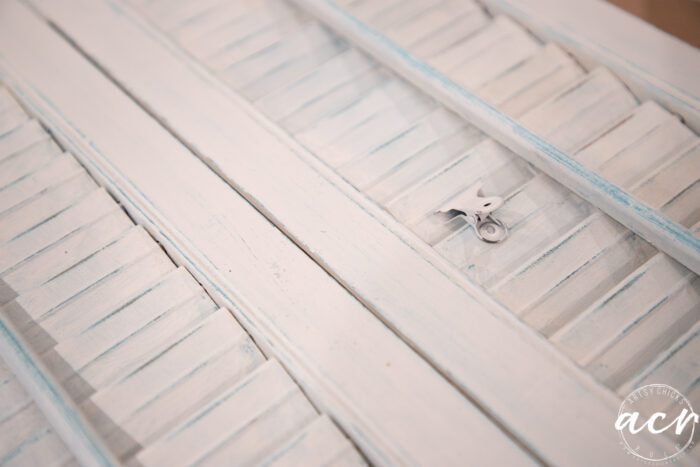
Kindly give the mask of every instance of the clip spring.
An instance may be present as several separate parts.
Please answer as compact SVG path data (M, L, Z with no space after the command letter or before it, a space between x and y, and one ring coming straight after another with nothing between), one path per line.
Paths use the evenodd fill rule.
M481 191L483 184L480 180L477 183L439 208L437 212L444 214L451 215L450 219L456 216L463 217L473 228L478 238L489 243L497 243L503 241L507 236L508 231L504 223L491 215L491 213L503 205L503 198L496 196L484 197Z

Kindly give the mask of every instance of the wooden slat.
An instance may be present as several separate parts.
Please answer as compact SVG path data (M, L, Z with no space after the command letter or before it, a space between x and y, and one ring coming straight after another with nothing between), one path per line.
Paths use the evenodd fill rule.
M221 309L208 318L199 326L190 331L187 337L170 348L157 359L124 376L109 387L99 391L91 399L112 419L119 418L120 414L132 414L139 408L155 397L166 388L170 386L205 362L228 349L244 336L243 331L231 317L227 310Z
M445 27L436 31L416 42L411 44L412 48L418 56L427 57L437 56L449 47L462 41L478 33L489 24L489 18L482 8L477 8L468 11L463 15L459 15Z
M44 249L74 232L79 230L81 226L89 224L115 210L113 201L104 189L98 189L40 225L5 244L0 246L0 270L4 272L10 268L32 257Z
M51 377L48 371L23 340L20 334L0 311L0 348L3 358L25 387L37 405L30 405L13 417L23 417L16 423L12 423L12 417L0 425L0 463L16 456L23 443L21 441L37 430L50 431L47 421L60 433L65 443L79 460L86 465L117 465L111 454L80 414L78 410L64 391ZM41 436L38 432L35 437Z
M700 343L700 322L696 324L686 331L677 341L645 368L618 389L619 394L628 394L633 390L646 384L662 382L675 388L683 394L697 386L697 374Z
M635 191L637 195L651 205L661 207L669 205L677 196L697 182L700 178L700 143L687 151L681 151L679 156L668 163L650 178L639 184ZM675 219L685 225L695 225L700 219Z
M21 209L11 210L0 217L0 243L6 243L27 234L35 228L59 214L64 210L77 203L97 188L93 181L84 173L78 173L73 177L43 193L22 206Z
M527 309L523 311L523 320L545 335L549 336L600 297L601 291L607 291L614 287L634 270L655 254L656 250L633 233L629 233L602 250L599 254L591 258L572 272L570 276L566 274L563 279ZM567 268L573 266L567 263Z
M28 100L60 139L106 184L113 188L133 216L145 224L182 264L187 264L222 303L230 306L247 328L271 354L278 355L319 406L329 411L373 460L380 462L455 463L469 456L478 462L497 454L503 462L526 463L529 457L485 416L312 261L170 135L39 20L14 1L4 1L0 45L6 65L4 73L20 72L24 79L39 87L56 107L44 107L30 90ZM14 38L30 32L36 54L20 53ZM238 119L240 108L210 90L217 103L210 111L222 104L235 111L224 120ZM81 77L79 81L36 73L43 66ZM96 100L82 100L78 106L71 88L80 81L81 95L101 96ZM237 128L236 135L261 131L257 124ZM344 323L342 333L327 333L340 322ZM476 447L498 446L489 454ZM279 156L290 152L275 150L268 155ZM428 396L441 403L425 405ZM142 30L137 26L133 32L142 39ZM373 381L371 392L362 381ZM93 4L113 12L106 4ZM52 113L59 106L63 115ZM158 158L168 156L167 164ZM101 104L85 106L87 101ZM121 122L111 126L106 121Z
M500 103L498 106L504 113L517 117L551 97L553 95L565 89L572 83L580 79L584 72L578 64L574 63L570 63L559 68L552 73L545 76L535 82L531 85Z
M662 31L650 24L606 2L599 1L589 2L550 0L484 0L484 4L492 11L509 15L521 22L540 36L559 43L585 64L603 64L620 76L635 93L643 98L656 100L681 115L696 132L700 130L700 86L695 78L700 72L697 49Z
M78 370L115 347L125 342L137 330L154 323L157 319L162 318L163 310L168 311L173 307L186 302L196 294L198 290L197 285L183 269L178 269L167 274L162 280L133 299L114 316L108 316L92 324L78 335L70 339L63 340L56 348L59 354L74 368Z
M250 99L256 101L259 108L269 115L274 115L274 119L279 119L300 108L319 93L329 90L360 75L373 67L374 62L356 49L351 49L339 54L317 66L301 76L284 76L276 86L270 86L270 91L264 94L262 98L257 99L245 94ZM288 83L295 83L291 86L287 86Z
M637 104L636 100L622 84L605 69L596 69L554 96L549 100L523 116L520 120L524 125L559 148L573 154L621 121Z
M599 172L624 187L632 187L646 180L651 173L669 159L692 145L697 145L698 139L690 130L674 118L667 122L628 149L619 153L598 167Z
M162 352L186 337L189 332L217 309L215 305L204 293L200 292L191 299L166 310L163 316L153 324L143 328L126 342L121 342L89 362L81 370L80 375L94 387L103 387L113 383L122 377L155 358Z
M3 459L3 465L9 467L23 467L29 465L39 465L48 467L57 466L63 466L70 462L76 462L59 436L55 431L49 429L37 434L19 446L17 450L12 452L8 457ZM18 425L24 422L22 420L17 420Z
M251 341L247 338L222 355L198 369L186 378L167 390L132 414L120 413L116 420L123 429L142 445L147 445L171 429L178 423L192 415L195 411L218 393L229 387L263 362L264 358ZM271 416L261 429L256 432L246 445L256 440L266 440L270 444L262 448L276 445L277 440L272 435L281 419Z
M23 466L30 465L55 466L60 465L71 458L70 452L57 434L48 424L44 418L44 424L38 423L41 428L23 439L19 437L14 437L14 433L20 433L36 420L41 420L41 415L37 413L37 408L32 399L20 382L6 365L4 361L0 358L0 431L7 430L8 434L4 435L8 440L13 438L19 442L7 442L0 441L3 445L0 454L0 462L7 466Z
M3 376L8 379L0 385L0 421L5 421L32 403L32 399L23 388L19 380L16 379L12 373L8 371Z
M468 90L460 86L448 75L440 72L440 61L433 61L428 65L385 37L382 33L357 20L347 11L339 7L329 0L295 0L298 4L319 17L358 46L368 51L377 59L417 85L423 90L500 141L530 162L574 191L696 272L700 272L700 241L685 228L657 211L650 208L622 189L579 163L568 154L500 112Z
M110 278L120 272L128 265L156 251L147 234L140 227L133 227L116 242L107 246L84 262L73 268L68 269L64 274L60 274L37 289L33 289L22 295L18 300L23 309L34 319L44 318L53 312L57 312L59 308L83 291L96 286L102 281Z
M477 93L485 100L501 106L506 102L522 94L563 69L570 67L578 69L582 75L583 70L576 66L575 62L558 47L550 43L543 47L521 63L477 89ZM509 114L519 115L510 110Z
M0 138L0 161L13 156L19 152L41 142L47 138L45 133L36 120L31 120L19 128L15 131Z
M454 78L456 82L468 89L478 89L528 59L538 51L541 47L540 43L526 31L517 27L513 32L506 35L486 49L475 55L460 55L458 61L449 66L449 72ZM492 24L498 24L499 18L495 18Z
M142 36L136 49L143 54L147 43L153 44L152 53L169 64L148 70L156 74L139 74L138 79L129 78L133 56L99 52L100 60L116 60L105 67L130 82L129 88L173 126L174 131L209 158L215 159L220 172L229 173L237 186L244 181L240 177L248 173L265 174L265 180L247 180L244 192L272 217L324 263L334 265L336 275L369 304L382 304L375 309L478 400L509 423L519 427L515 431L538 449L553 449L548 455L572 455L551 444L552 430L561 435L554 422L538 432L530 431L532 416L550 403L544 394L550 391L571 393L573 397L588 401L571 408L577 414L553 413L562 423L571 416L590 421L590 427L577 426L589 436L594 432L601 437L600 446L610 443L610 452L583 450L581 456L599 455L621 456L613 436L605 436L614 403L602 402L599 387L582 385L583 374L573 377L575 370L545 349L544 343L527 330L510 327L513 320L505 312L497 317L476 302L463 287L453 282L376 221L363 210L358 212L357 204L323 179L285 145L274 143L269 134L246 117L235 120L236 132L231 132L235 116L241 115L240 105L223 96L217 88L203 82L177 59ZM51 12L52 20L63 25L79 43L95 56L97 46L108 48L115 46L108 41L85 40L96 23L78 21L58 9ZM139 87L167 69L187 91L175 110L170 102ZM228 150L226 160L215 156L222 148L236 146L244 153L243 141L231 136L243 133L250 136L255 132L260 135L257 141L268 141L275 146L265 151L249 149L257 155L254 161L241 156L234 159ZM103 31L113 21L121 21L117 37L139 38L138 28L113 15L110 8L104 8L105 15L90 14L105 20L94 31L100 30L102 39L109 37ZM396 269L387 270L385 265L400 264L403 270L415 271L416 283L395 282ZM510 390L515 379L518 385L531 387L532 398L526 404ZM305 188L293 194L286 182L271 179L276 174L280 176L295 173L295 186ZM520 364L524 359L548 376L532 381L529 371ZM192 89L198 89L196 106L186 112L180 112ZM512 343L506 349L494 349L489 336L498 335ZM495 359L494 351L505 364L486 370L483 363ZM355 232L362 225L362 237L372 239L372 243L357 244ZM199 115L194 131L196 108L208 108L207 116ZM321 222L334 235L321 234L316 227ZM383 271L383 279L367 276L366 271ZM314 216L312 224L299 217L300 212ZM475 372L486 375L484 379L476 381L471 377ZM221 107L221 118L212 118L212 111ZM377 290L377 282L397 285ZM245 164L254 163L255 167L244 171ZM512 352L512 359L503 356L503 351ZM323 187L323 191L311 192L310 188ZM467 316L461 311L468 308L473 311ZM250 122L242 133L243 122ZM236 177L231 170L232 165L236 166ZM441 323L438 328L426 324ZM541 443L532 442L532 438L539 438ZM335 238L346 238L341 244ZM556 387L548 386L555 381Z
M138 460L145 465L161 465L179 462L190 464L204 460L210 453L267 411L298 390L292 381L276 363L269 361L249 375L209 404L155 443L148 447L138 455ZM312 407L307 403L298 407L300 413L291 415L303 419L314 413Z
M358 101L372 89L381 85L391 79L391 75L384 70L375 67L352 79L343 83L323 94L315 95L311 100L304 103L300 108L293 111L287 116L282 118L278 123L290 133L297 134L309 129L322 120L340 111L351 104Z
M493 272L481 275L468 271L475 280L497 286L513 274L513 270L538 258L557 259L568 272L560 274L550 270L549 287L539 287L540 296L527 297L526 307L535 306L535 312L526 315L530 323L539 318L538 328L549 335L570 319L573 314L584 308L653 253L653 249L633 235L625 234L619 225L596 212L580 209L574 197L562 206L549 205L546 197L535 222L529 221L519 226L514 245L532 247L531 258L521 253L496 255L497 261L492 261L488 255L481 263L493 268ZM588 146L617 126L626 123L629 113L636 105L636 99L613 77L602 69L577 81L584 71L551 43L544 50L525 61L532 68L521 67L501 78L501 91L505 96L506 108L519 114L545 101L534 113L533 122L544 122L548 128L538 128L561 147L572 152ZM372 170L386 162L380 158L371 158L379 153L389 163L406 161L400 145L411 146L412 127L410 121L394 128L394 120L387 124L393 129L383 137L384 143L363 156L359 150L357 157L350 155L350 161L339 167L339 171L359 188L381 189L383 180L372 186L377 176ZM401 119L396 114L377 112L380 100L371 105L368 99L365 114L358 112L355 116L358 122L379 114L364 130L342 140L337 138L329 145L308 143L321 159L336 152L347 158L343 149L357 147L353 140L367 134L374 139L385 124L384 118ZM460 224L442 229L430 224L428 216L411 227L429 243L437 241ZM336 115L335 131L347 131L345 115ZM535 224L548 223L529 237L521 238ZM544 313L545 305L555 303L558 296L566 301ZM566 254L573 252L580 258L580 263L571 265ZM477 250L483 248L468 229L464 229ZM589 279L585 284L567 281L572 272L575 279ZM581 255L577 248L581 244L590 248L587 255ZM652 337L667 343L670 337L660 334ZM285 128L293 121L293 113L284 119ZM494 186L507 186L502 176ZM417 182L426 175L414 175L412 182ZM457 178L454 189L458 191L463 188ZM401 2L397 2L387 10L399 9ZM313 91L303 98L312 103ZM550 226L548 216L554 217L557 224ZM534 273L530 277L537 285L541 284ZM584 216L571 218L569 210ZM610 262L616 265L614 271L604 265ZM563 244L568 247L557 251L556 246ZM398 83L394 87L408 89L405 85ZM512 303L520 305L521 300L514 298ZM266 103L273 102L277 96L271 96ZM574 292L575 300L565 300ZM318 131L317 138L329 133ZM503 271L503 260L510 267ZM552 285L556 290L550 293ZM683 312L674 308L673 312Z
M2 280L18 294L29 290L61 274L78 262L86 259L101 249L117 240L132 225L123 213L114 212L83 228L32 257L15 268L10 272L2 275Z
M30 119L20 107L13 103L0 111L0 137L5 137L18 129L26 123Z
M6 187L0 191L0 214L44 192L53 186L64 182L83 170L71 155L67 154L63 154L57 157L46 166L39 170L19 180L15 180L10 186Z
M3 316L20 325L46 365L40 377L63 383L73 401L78 403L94 429L107 443L113 455L126 462L184 420L205 408L221 419L223 410L215 403L230 386L263 364L265 358L226 309L219 309L183 268L173 270L173 264L156 246L152 238L138 242L140 231L111 200L113 210L82 227L79 219L73 219L75 230L56 242L35 245L36 253L8 270L3 277L3 292L18 296L2 308ZM6 368L0 366L0 431L5 430L9 445L0 447L0 458L3 465L35 461L48 466L71 461L63 444L54 449L56 435ZM293 416L301 411L308 419L319 416L302 392L289 380L295 396L281 404L264 397L257 402L273 407L225 443L225 456L235 446L245 446L249 457L263 458L286 442L304 420ZM41 297L42 289L54 287L59 280L70 297L46 317L36 321L24 306L34 304L27 296ZM50 164L44 170L48 178L61 176L61 164ZM64 425L68 440L81 437L80 426ZM55 401L44 408L51 414L67 410L56 406ZM342 434L338 434L349 451L355 451ZM0 87L0 103L9 93ZM194 436L209 435L194 428ZM150 253L143 254L144 246L150 243ZM112 267L119 267L114 273L104 274ZM65 154L84 173L72 156ZM44 302L52 293L43 293Z
M437 30L443 30L458 19L463 24L465 24L465 16L482 10L474 3L470 1L452 1L440 3L448 3L452 5L453 9L440 8L431 3L429 9L404 21L390 25L387 29L388 35L394 40L400 43L407 43L411 44L424 40Z
M406 194L414 186L436 173L440 168L448 166L463 155L466 148L471 148L479 143L484 137L483 133L470 125L463 130L440 140L415 154L395 167L380 180L376 184L366 187L366 193L379 203L389 205Z
M363 157L353 160L348 164L339 168L339 173L360 189L365 188L417 153L425 149L440 139L448 138L465 127L464 123L452 113L441 108L432 112L411 126L406 130L371 151Z
M657 304L649 315L629 330L601 355L588 365L597 378L604 381L611 387L618 387L651 361L656 356L678 339L683 331L693 326L698 319L700 312L700 281L697 277L690 282L682 281L672 290L664 300Z
M576 153L575 157L588 167L596 169L610 158L628 148L638 140L656 129L661 125L673 118L669 113L654 102L646 102L632 110L622 122L587 146Z
M623 227L601 214L597 213L585 219L559 238L540 255L536 255L530 260L519 265L517 269L492 287L493 293L511 309L516 312L526 309L536 300L548 293L564 280L611 245L617 243L620 238L628 234Z
M291 467L302 464L312 466L320 466L325 465L340 453L349 447L347 440L340 434L327 417L320 417L307 427L278 451L262 461L260 465L282 467L287 466Z
M0 169L2 169L0 180L0 187L6 189L9 185L39 169L54 159L60 152L58 146L51 140L46 139L27 147L14 153L0 162Z
M261 460L268 455L284 446L289 438L294 437L304 424L318 417L310 409L308 401L298 392L294 392L266 410L258 417L242 429L203 459L202 465L219 466L235 459L245 465L261 465ZM313 458L311 454L300 460L300 465L309 465ZM336 428L332 427L340 436L346 444L350 444L347 439L339 433Z
M624 334L626 329L656 307L660 300L665 299L665 295L660 295L659 290L666 291L673 290L678 283L687 283L688 270L665 255L657 254L612 290L551 337L552 341L580 364L587 365L605 349L615 339Z

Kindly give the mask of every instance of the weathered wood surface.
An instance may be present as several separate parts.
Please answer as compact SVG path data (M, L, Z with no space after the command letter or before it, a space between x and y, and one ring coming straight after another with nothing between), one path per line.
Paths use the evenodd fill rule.
M305 165L324 170L306 154L301 161L287 147L296 147L273 129L265 136L240 110L241 102L210 80L194 65L188 63L182 54L143 36L152 36L153 31L141 32L146 26L112 13L115 6L87 5L92 24L60 7L44 4L39 7L90 55L183 139L252 200L360 297L377 311L468 392L513 427L517 436L545 439L536 449L552 449L550 426L537 433L523 431L526 421L550 402L542 391L560 392L574 390L583 402L577 409L580 419L588 419L600 409L600 437L609 438L604 432L612 415L601 415L616 404L606 393L531 334L521 328L514 332L472 306L477 315L463 316L459 289L440 280L425 281L432 269L414 260L396 240L387 241L386 228L378 229L364 216L355 217L357 200L347 203L347 192L336 195L327 185L314 171L307 179ZM539 392L526 407L505 406L514 395L510 389L520 374L527 387L537 383ZM525 338L526 344L513 350L513 359L503 356L504 349L498 349L499 357L493 355L494 347L485 336L503 334L513 332L513 348ZM416 282L377 290L376 283L393 284L397 269L387 270L386 262L417 272ZM139 56L119 54L117 46L105 32L114 27L114 37L130 37ZM405 99L409 115L426 115L436 108L434 102ZM551 371L552 377L533 382L521 364L526 359L542 373ZM236 134L260 135L249 151L256 156L254 160L246 160L244 142ZM484 362L496 358L505 363L499 369L483 369ZM201 17L225 23L222 12L214 10ZM261 60L257 73L264 75L266 70L283 70ZM359 245L353 232L359 231L372 243ZM135 62L160 64L144 70L133 67ZM474 381L468 375L476 372L485 374L484 381ZM368 140L347 137L348 142L365 146ZM283 182L289 173L299 174L292 185ZM174 93L183 97L176 103L167 97ZM378 239L391 247L373 248ZM396 84L387 89L402 91L405 85ZM320 233L316 228L320 218L325 228ZM618 455L617 446L611 446L610 456ZM277 144L272 138L282 138L287 146ZM329 174L336 186L346 186ZM586 436L594 436L595 429L586 429ZM569 375L571 383L561 380L561 375ZM562 421L570 415L554 413ZM389 255L389 260L377 262L377 258ZM234 147L241 151L233 154L227 148ZM265 10L262 6L255 14L262 16ZM381 143L381 133L376 133L377 144ZM607 455L588 451L584 455ZM333 237L326 235L332 225ZM370 253L354 253L359 248ZM367 270L376 272L367 278ZM254 109L245 111L255 116ZM293 151L303 154L300 148Z
M472 277L547 337L629 277L637 277L639 269L655 250L542 175L535 176L502 146L486 141L445 110L428 105L407 85L385 76L368 94L352 89L361 78L339 76L338 92L322 87L346 52L342 52L300 78L269 86L268 94L253 101L332 166L339 157L352 160L338 166L339 172L372 195L393 182L392 176L416 161L435 159L445 164L437 172L427 172L391 199L374 198ZM671 200L678 208L672 217L688 226L694 224L698 213L689 204L700 168L694 153L698 138L669 113L650 101L638 107L633 96L607 71L599 68L587 74L551 43L508 69L486 86L486 95L496 102L521 102L508 110L554 142L572 152L588 166L597 167L627 187L643 193L643 198L656 208ZM490 247L474 237L471 228L458 221L443 227L435 224L432 214L442 202L460 193L480 175L486 176L487 188L511 194L502 212L511 227L512 242ZM496 18L492 23L482 22L480 30L453 39L456 46L432 53L447 57L454 48L464 54L470 44L504 40L514 46L510 37L520 38L525 32L506 18ZM648 364L658 345L667 346L682 333L682 326L665 331L648 331L649 344L640 349L614 332L608 340L591 335L585 345L609 347L614 341L618 351L641 353L638 365ZM180 19L191 34L182 44L193 51L189 39L209 37L207 15L221 19L225 12L205 8L199 17L192 11ZM691 321L698 320L697 309L678 305L639 315L663 320L677 312ZM450 135L472 134L472 141L457 147L455 161L445 160L452 149L435 142L458 140ZM658 284L648 289L653 304L673 296L675 288ZM579 70L564 83L545 79L561 67ZM633 153L644 156L635 174L619 170ZM222 48L228 49L248 41L230 30ZM200 58L233 87L237 84L227 79L225 63L210 64L206 57ZM462 2L432 9L443 12L453 7L443 18L461 17L454 9L469 4ZM432 37L425 32L417 37L405 37L412 48ZM267 68L275 76L282 63L273 55ZM308 121L308 110L322 101L315 123ZM631 364L610 377L619 379L638 368ZM406 109L424 108L416 124ZM299 99L301 89L308 89L306 98L289 107L289 98ZM466 14L487 18L480 8L468 8ZM163 14L151 16L155 23L171 21L169 16ZM369 150L357 151L356 144L374 140ZM619 298L610 307L624 310L628 303ZM366 188L361 177L373 177L379 180ZM682 169L686 182L669 181ZM238 10L238 21L255 19ZM373 174L385 172L393 163L397 168L386 176ZM387 27L390 36L404 24ZM597 321L596 316L585 313L591 325ZM282 117L269 109L287 109ZM265 55L265 47L255 57L258 61ZM175 38L179 29L168 23ZM613 388L611 379L600 377ZM652 328L640 324L636 330Z
M624 389L651 372L661 354L683 346L684 330L698 321L700 291L696 276L551 180L521 162L517 156L391 74L301 12L281 2L210 2L137 2L144 13L219 77L356 187L369 195L454 264L606 385L624 395ZM382 315L468 393L505 420L505 426L545 460L557 454L522 435L526 409L516 414L488 398L489 382L471 382L463 360L447 358L446 351L483 351L475 356L490 359L485 340L472 339L469 350L443 339L426 340L426 329L441 337L448 330L416 326L391 307L398 306L421 312L424 283L378 291L371 283L391 284L397 268L357 267L357 258L373 253L419 273L420 280L432 269L421 262L406 262L406 252L393 244L400 238L478 300L479 324L483 324L485 307L516 328L515 339L533 339L483 293L339 178L168 44L154 54L144 33L125 33L139 53L124 57L108 36L115 9L83 4L86 12L70 17L72 7L36 2L40 9L165 124L251 200L374 311ZM409 41L437 67L583 162L684 226L697 223L698 138L662 108L649 101L641 105L606 69L587 72L553 44L543 45L506 17L492 18L471 2L420 3L396 4L386 9L381 2L358 2L364 18L397 41ZM512 227L509 242L490 247L478 241L464 223L434 224L434 208L468 188L481 177L490 193L504 194L508 201L498 214ZM262 178L300 172L284 157L284 170L273 172L285 145L353 202L345 205L314 177L294 181L328 202L305 198L289 200L264 185ZM248 116L241 117L237 105L271 131L247 148L272 161L264 174L250 165L253 178L240 171L247 161L225 149L240 146L239 131ZM586 385L591 406L612 398L549 348L534 340L537 355ZM361 234L383 246L349 258L333 250L355 243ZM473 320L432 310L426 316L448 316L444 321L458 331L454 340L475 335L464 330ZM310 206L317 208L324 222L321 233L303 216L293 219ZM88 341L72 340L68 345L77 364L86 364L81 349ZM32 198L32 189L20 184L6 195L8 200ZM358 206L381 222L389 237L362 216L353 216ZM113 381L109 375L85 369L90 381ZM68 329L75 324L56 319L49 329ZM163 38L132 17L148 37ZM170 54L187 65L184 69L161 57ZM132 64L169 64L162 71ZM21 116L7 111L9 125L16 125ZM148 436L155 436L140 421L132 424ZM163 460L168 448L146 455ZM643 163L628 171L631 159L640 156ZM46 213L55 208L50 203L36 205ZM232 106L218 103L213 96L236 103ZM406 301L392 304L402 292ZM67 179L71 179L71 167L64 167ZM174 107L173 94L183 97ZM95 164L93 153L84 160ZM166 77L179 76L173 85ZM379 273L365 278L368 269ZM278 137L284 144L269 143Z
M541 37L558 43L588 66L601 64L611 69L641 98L658 101L675 113L679 114L695 132L700 132L700 86L696 77L700 74L700 62L696 48L603 0L484 0L483 4L493 12L511 16Z
M5 466L11 466L15 467L40 465L49 467L66 465L74 461L70 451L53 428L14 374L2 359L0 359L0 463Z
M487 160L486 186L511 194L501 214L510 227L511 243L488 248L476 239L468 226L445 238L427 220L438 203L461 191L476 169L473 152L410 190L404 198L390 201L387 207L462 268L469 275L544 334L550 335L575 317L565 330L578 339L578 345L593 352L588 360L574 359L612 387L650 363L655 352L672 344L686 328L681 323L692 324L700 318L700 291L693 284L696 276L671 261L668 266L678 274L655 273L654 262L664 261L659 254L651 260L651 248L565 193L544 182L542 175L532 178L512 170L506 176L501 168L513 165L505 159L496 164L491 150ZM520 106L503 109L548 141L573 154L575 158L684 226L692 227L699 219L700 139L680 121L652 101L638 106L634 97L605 69L597 69L559 89L550 89L551 96L524 113ZM500 43L512 50L530 42L521 28L501 16L439 50L419 47L433 36L425 34L418 38L396 34L403 22L388 25L360 8L363 3L353 3L348 7L370 25L378 25L387 36L463 86L503 107L502 94L507 88L496 86L484 94L482 85L468 80L504 60ZM542 60L536 47L526 56L515 56L495 82L528 84L534 63L548 73L563 61L559 58ZM604 362L622 353L639 355L636 361L605 368ZM678 320L679 326L654 328L651 322ZM551 340L570 354L561 333ZM446 2L442 9L455 12L442 17L456 17L455 7ZM642 276L647 278L628 291L627 286ZM679 293L688 294L686 301L675 299ZM634 294L643 287L646 299ZM439 37L442 31L435 27L433 35ZM606 303L599 311L596 303Z
M2 161L20 169L2 181L3 208L0 219L4 233L13 227L12 238L3 238L1 267L0 348L17 376L0 363L0 462L4 465L63 465L74 462L70 451L82 465L109 465L137 461L140 465L229 464L246 465L293 456L302 465L320 465L334 458L361 466L365 462L347 439L327 417L322 417L276 360L266 360L248 335L227 310L219 308L185 269L177 268L145 231L135 226L112 199L97 187L71 154L52 150L54 142L40 154L32 144L17 145L14 132L25 132L26 124L32 127L27 137L44 142L51 138L28 118L17 127L0 136L0 148L21 147ZM311 430L327 442L317 445L312 452L289 445ZM56 188L71 183L61 176L66 172L90 182L86 191L77 193ZM51 210L38 201L50 197ZM81 218L67 214L81 207ZM23 113L15 102L3 103ZM14 219L26 220L18 228ZM52 235L35 235L42 229ZM28 387L31 398L21 387Z
M389 39L384 33L386 28L375 29L373 14L360 9L359 13L353 13L353 7L363 3L350 3L349 12L330 0L298 0L296 2L320 18L336 31L392 69L481 129L485 131L528 161L613 217L695 272L700 274L700 240L691 234L688 229L638 199L622 186L613 183L571 156L570 151L557 145L528 124L524 125L496 109L476 94L474 88L479 83L469 79L494 66L504 72L510 72L522 62L523 57L501 53L497 49L505 44L506 50L517 50L515 43L528 43L510 31L521 29L507 19L498 18L480 30L427 57L416 57L410 49ZM394 4L378 2L388 10ZM583 113L586 108L571 107ZM443 7L449 10L451 6L447 3ZM529 50L533 52L538 47L532 46ZM501 63L505 59L511 62Z
M134 218L147 227L180 263L188 266L219 302L230 307L268 353L278 357L322 410L329 412L375 463L459 464L468 458L480 464L498 457L502 463L530 464L533 458L448 382L242 198L52 30L16 1L3 1L0 32L3 75L25 99L25 103L47 124L65 147L70 148L119 199ZM168 454L164 451L144 452L145 459ZM248 123L236 133L261 130ZM218 98L219 103L230 103L229 98ZM122 368L119 360L109 368Z

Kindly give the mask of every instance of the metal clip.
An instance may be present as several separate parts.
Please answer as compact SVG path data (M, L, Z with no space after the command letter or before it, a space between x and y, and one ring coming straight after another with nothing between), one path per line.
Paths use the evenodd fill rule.
M491 213L503 205L504 202L502 198L497 196L484 197L481 191L483 183L479 180L477 183L439 208L437 212L447 216L451 219L457 216L463 217L473 228L478 238L486 242L493 243L497 243L503 241L507 236L507 228L504 223L492 216Z

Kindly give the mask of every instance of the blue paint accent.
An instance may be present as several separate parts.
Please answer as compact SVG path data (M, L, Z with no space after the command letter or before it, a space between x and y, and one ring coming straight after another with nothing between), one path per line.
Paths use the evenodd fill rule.
M62 414L64 420L68 426L74 441L79 441L82 446L87 449L93 460L102 466L110 466L114 465L111 454L105 450L99 441L82 419L79 413L70 401L64 397L61 391L42 371L33 356L20 339L7 324L4 317L0 314L0 338L8 348L12 351L25 372L27 377L46 397L56 411ZM5 355L6 359L11 356Z
M160 321L163 316L176 312L202 296L204 292L202 294L190 297L186 299L182 302L170 308L151 320L142 327L132 332L99 354L80 368L76 372L81 373L83 369L87 367L121 345L123 344L133 337L149 329ZM218 309L215 307L209 307L206 312L202 313L200 309L198 312L202 314L197 318L204 319Z
M8 451L0 458L0 465L4 465L21 453L24 449L33 444L51 432L51 428L45 427L38 431L31 433L29 437L24 439L21 443Z
M110 241L106 244L84 257L74 264L71 265L67 268L51 277L43 282L42 285L51 281L55 279L77 267L87 261L107 248L118 242L122 238L123 238L128 230L127 230L118 237Z
M669 361L676 353L683 349L685 345L686 345L700 334L700 328L689 335L681 342L667 355L652 368L648 368L647 373L651 374L665 363Z
M483 111L491 118L497 121L514 135L524 140L530 145L546 155L550 162L563 168L584 184L592 187L597 195L609 200L627 214L642 219L661 231L671 242L689 247L697 253L695 261L700 263L700 240L689 231L638 200L623 190L584 166L553 145L527 129L480 98L464 89L453 81L427 64L418 59L386 37L353 16L330 0L318 0L361 33L379 44L396 58L413 68L420 76L425 77L458 96L470 105Z
M23 155L24 152L32 150L34 147L42 143L47 140L47 137L43 137L12 153L4 157L0 163L0 167L6 163L10 160L19 156ZM20 181L24 179L34 173L45 167L43 166L34 169L19 178L0 188L0 192Z
M517 7L510 2L505 2L501 0L501 4L506 3L509 11L516 16L520 18L524 18L526 23L541 25L543 29L550 36L556 38L557 41L568 44L576 48L585 48L585 46L563 34L559 33L551 27L542 25L523 10ZM663 83L674 89L681 94L695 101L700 102L700 97L694 95L662 79L623 56L619 56L607 47L601 44L595 43L594 45L616 57L634 69L649 76L653 76ZM696 112L700 110L698 107L694 107L689 103L680 99L676 96L657 86L643 78L642 79L658 93L663 95L672 100L685 107L689 107ZM604 64L613 68L618 68L612 63L603 57L597 56L596 58Z

